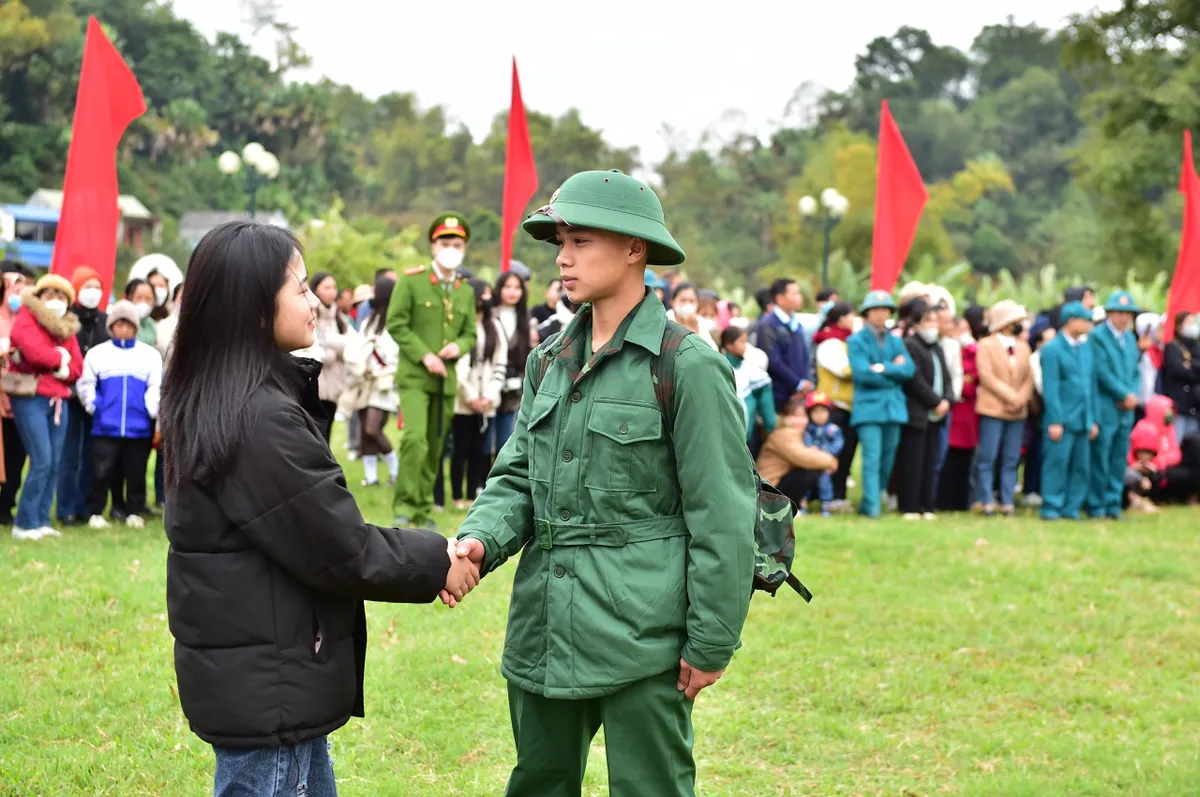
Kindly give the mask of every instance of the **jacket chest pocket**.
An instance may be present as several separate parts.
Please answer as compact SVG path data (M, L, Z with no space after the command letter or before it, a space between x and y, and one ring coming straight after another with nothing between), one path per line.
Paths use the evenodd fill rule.
M549 482L553 474L555 435L554 411L562 396L546 391L539 391L533 400L527 424L529 444L529 476L531 481Z
M662 415L656 406L596 399L587 423L590 453L584 484L589 489L607 492L651 493L657 491L659 478L664 465Z

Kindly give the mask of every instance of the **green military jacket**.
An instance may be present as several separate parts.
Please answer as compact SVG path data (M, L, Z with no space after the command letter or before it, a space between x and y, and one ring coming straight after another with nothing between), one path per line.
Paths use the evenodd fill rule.
M754 530L757 508L756 483L745 441L745 420L728 361L692 336L681 344L675 366L675 426L669 434L655 397L649 362L660 350L667 316L653 293L627 317L611 341L590 360L590 306L585 306L565 330L531 354L516 428L460 530L459 537L480 539L486 548L485 574L522 551L514 583L501 670L518 687L552 698L578 699L609 694L630 683L677 668L681 657L701 670L726 668L735 650L748 610L754 571ZM552 359L536 394L533 387L539 356Z
M399 391L417 389L430 393L438 392L438 378L431 375L422 364L422 358L429 353L437 353L450 342L457 342L461 355L467 354L476 344L476 319L474 291L465 279L456 277L449 290L440 283L432 266L426 265L408 270L400 275L393 290L386 321L387 330L399 347L401 356L396 371L396 384ZM448 397L456 394L456 375L454 363L449 362L443 392Z

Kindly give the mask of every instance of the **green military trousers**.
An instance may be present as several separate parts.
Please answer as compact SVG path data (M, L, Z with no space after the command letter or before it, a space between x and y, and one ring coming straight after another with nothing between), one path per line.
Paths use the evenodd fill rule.
M400 472L396 483L393 502L394 516L407 518L415 525L432 521L433 487L442 460L444 441L453 416L453 399L418 389L399 390L400 409L403 415L403 429L399 454Z
M672 671L628 685L614 694L596 698L576 700L549 699L508 684L508 691L512 724L518 759L505 792L506 797L580 797L590 744L600 726L604 727L610 797L694 797L695 771L691 717L693 702L677 689L678 671Z

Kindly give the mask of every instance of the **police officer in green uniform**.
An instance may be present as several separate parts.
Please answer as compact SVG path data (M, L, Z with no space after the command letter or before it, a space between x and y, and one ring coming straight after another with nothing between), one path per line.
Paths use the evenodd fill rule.
M395 374L404 426L399 454L402 467L395 489L393 508L397 527L422 526L436 529L432 516L432 493L437 471L441 466L446 427L452 415L456 384L455 363L461 355L471 350L476 344L475 292L457 272L464 258L471 231L461 214L449 212L435 218L429 229L433 263L405 270L396 282L387 315L387 330L399 346L401 357Z
M691 712L697 693L720 678L739 643L752 589L756 483L745 442L744 415L727 361L694 335L678 341L671 388L674 419L661 413L651 373L651 361L682 328L667 323L664 306L643 282L646 265L678 265L685 255L666 228L660 202L648 185L619 172L589 171L569 177L546 205L522 224L527 233L559 245L557 261L569 299L583 306L567 327L531 353L516 429L461 528L458 555L469 557L488 573L519 553L502 659L518 759L505 793L511 797L579 796L591 738L604 725L610 792L618 797L694 795Z

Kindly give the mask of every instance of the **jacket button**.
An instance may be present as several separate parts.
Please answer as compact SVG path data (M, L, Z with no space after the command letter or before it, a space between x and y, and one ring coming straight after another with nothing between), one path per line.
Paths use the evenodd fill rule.
M580 391L576 391L571 394L570 399L571 403L577 403L582 400L582 395Z
M564 566L559 565L554 568L554 576L557 578L563 578L566 572Z
M564 451L562 458L564 462L571 462L573 458L573 453L569 450Z
M627 434L629 430L627 423L622 423L618 430L620 434Z
M571 515L570 511L564 508L560 511L559 515L561 520L566 521L570 519Z

